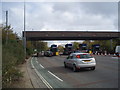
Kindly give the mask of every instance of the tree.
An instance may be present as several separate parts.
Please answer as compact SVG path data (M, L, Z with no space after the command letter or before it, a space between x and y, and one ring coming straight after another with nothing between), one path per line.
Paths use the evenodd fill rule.
M18 65L24 62L25 60L24 50L23 48L22 41L18 38L17 34L13 32L10 26L8 27L2 27L2 43L3 41L2 46L2 53L3 51L2 58L3 56L2 61L2 85L5 89L5 87L9 87L8 85L12 82L17 79L22 75L20 71L16 68L17 66ZM5 38L8 37L8 39ZM7 44L6 42L7 39Z
M79 48L79 44L81 44L77 42L73 42L73 49L75 49L75 50Z
M84 40L82 44L87 44L87 48L89 49L93 46L90 44L92 44L90 40L85 40L85 42Z
M48 49L47 42L39 41L32 41L32 43L34 47L35 50L36 48L38 52L47 50Z
M64 51L64 47L62 45L58 45L58 49L61 53L62 52Z
M91 45L95 44L99 44L100 45L100 49L104 51L106 50L108 52L114 53L115 49L116 46L119 45L120 45L119 41L120 43L120 39L114 39L113 38L112 43L111 42L110 40L94 40L91 44ZM112 44L112 47L111 49L111 43Z

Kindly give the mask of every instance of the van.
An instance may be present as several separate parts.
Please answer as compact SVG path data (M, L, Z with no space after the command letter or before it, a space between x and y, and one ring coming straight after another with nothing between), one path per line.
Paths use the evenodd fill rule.
M120 46L116 46L115 52L116 56L120 57Z

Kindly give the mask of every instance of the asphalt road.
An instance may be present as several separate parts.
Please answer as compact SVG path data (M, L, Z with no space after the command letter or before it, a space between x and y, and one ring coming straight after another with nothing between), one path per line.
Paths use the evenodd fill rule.
M83 69L78 72L74 72L69 68L64 68L64 64L63 63L66 56L55 56L51 57L41 57L37 58L37 57L31 59L31 64L32 66L35 70L39 77L40 78L41 78L44 84L49 88L118 88L118 59L117 57L107 56L93 56L97 59L96 60L97 63L96 70L92 71L88 69Z

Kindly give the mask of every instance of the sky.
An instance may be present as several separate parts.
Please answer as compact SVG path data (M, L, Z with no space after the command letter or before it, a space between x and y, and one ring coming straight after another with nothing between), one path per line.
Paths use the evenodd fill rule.
M25 3L26 7L26 13L25 11L26 19L26 30L29 31L118 31L118 3L116 2L27 2ZM18 33L18 35L22 36L23 27L24 13L24 3L22 2L2 2L2 4L0 2L0 6L2 5L2 10L0 10L0 15L1 13L2 17L0 17L0 22L5 23L5 11L8 10L9 14L8 16L9 20L9 25L11 25L14 31L14 32ZM49 45L53 43L56 44L70 43L72 41L64 41L66 42L60 41L53 41L49 42Z

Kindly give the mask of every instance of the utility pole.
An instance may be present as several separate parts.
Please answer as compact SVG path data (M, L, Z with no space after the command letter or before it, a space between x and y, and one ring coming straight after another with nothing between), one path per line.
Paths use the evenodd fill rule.
M23 37L24 41L24 49L25 59L26 57L26 31L25 33L26 29L26 22L25 24L26 20L25 15L26 17L25 12L26 9L25 2L24 0L24 39Z
M8 42L8 11L6 11L6 35L7 33L6 38L6 46Z
M6 11L6 28L8 25L8 11Z

